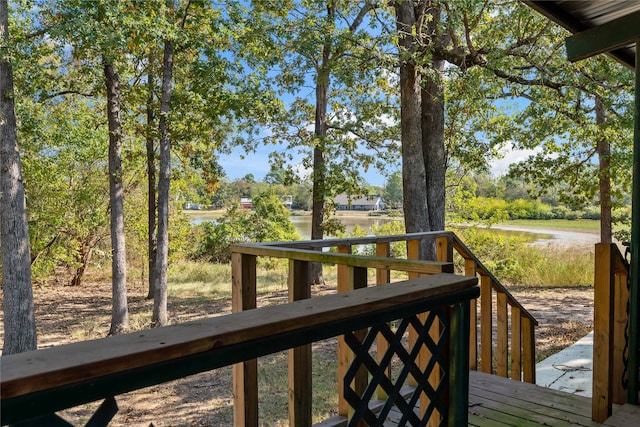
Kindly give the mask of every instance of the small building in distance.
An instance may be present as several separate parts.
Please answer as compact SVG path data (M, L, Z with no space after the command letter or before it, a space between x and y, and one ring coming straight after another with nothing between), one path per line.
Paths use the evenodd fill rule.
M384 210L385 208L385 204L383 198L379 195L372 195L361 197L355 196L351 196L344 194L342 194L335 197L334 201L337 210L373 211Z
M252 203L252 199L250 198L241 198L239 203L241 208L246 209L251 209L253 208Z
M293 196L291 195L283 195L282 194L281 199L284 205L287 209L291 210L293 206Z

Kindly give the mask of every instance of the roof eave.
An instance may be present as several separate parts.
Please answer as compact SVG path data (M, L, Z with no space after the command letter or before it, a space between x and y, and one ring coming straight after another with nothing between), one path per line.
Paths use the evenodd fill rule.
M568 13L563 9L554 1L528 0L521 0L527 5L574 34L589 29L572 15ZM619 49L606 53L611 57L623 65L635 71L635 55L631 54L628 49Z

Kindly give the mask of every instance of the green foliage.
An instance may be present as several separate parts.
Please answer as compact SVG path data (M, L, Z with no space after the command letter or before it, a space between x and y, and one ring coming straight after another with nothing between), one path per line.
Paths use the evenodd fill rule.
M401 171L396 171L388 177L384 187L384 191L383 194L385 202L389 208L397 208L402 205L403 201L403 196L402 175Z
M25 186L30 217L30 232L32 252L37 259L33 266L34 277L39 278L49 275L59 266L76 268L82 264L83 251L95 248L101 240L108 236L108 196L108 182L106 178L106 145L102 144L106 137L106 129L98 127L94 108L87 102L79 101L65 104L39 105L25 98L19 104L21 141L24 151L24 166Z
M289 218L289 213L278 196L272 192L265 192L253 197L253 212L241 209L237 204L233 206L216 222L206 222L194 227L194 231L192 243L193 248L189 256L193 259L212 262L225 263L230 262L231 256L230 248L232 244L240 243L286 241L299 240L300 238Z
M527 286L583 286L592 285L593 281L594 267L593 254L588 251L580 250L570 247L546 247L528 244L525 238L500 235L487 229L472 228L457 229L456 232L484 265L503 283ZM464 267L460 264L458 268Z

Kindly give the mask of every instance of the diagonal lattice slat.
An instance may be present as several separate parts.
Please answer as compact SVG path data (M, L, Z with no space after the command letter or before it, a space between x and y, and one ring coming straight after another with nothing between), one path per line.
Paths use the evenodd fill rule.
M354 411L348 426L356 426L361 420L372 426L382 426L394 406L403 414L397 425L424 426L436 411L440 414L440 425L446 425L447 418L448 380L449 364L448 359L449 311L443 308L429 312L425 319L421 320L420 316L412 316L400 320L396 328L387 323L378 324L370 328L362 339L357 332L345 333L345 342L354 354L353 360L344 377L344 397ZM389 395L380 412L375 413L369 409L369 404L379 386ZM364 368L368 372L369 381L363 393L359 395L353 387L354 380L359 371ZM377 339L384 339L390 345L378 362L370 352ZM400 393L410 375L418 383L408 400ZM395 378L389 378L390 367L395 357L400 361L401 367ZM417 336L412 346L405 345L405 337L409 329L413 329ZM428 402L423 414L414 410L422 394ZM430 355L429 360L421 367L419 361L420 351L428 350ZM439 373L437 384L432 384L429 380L434 372Z

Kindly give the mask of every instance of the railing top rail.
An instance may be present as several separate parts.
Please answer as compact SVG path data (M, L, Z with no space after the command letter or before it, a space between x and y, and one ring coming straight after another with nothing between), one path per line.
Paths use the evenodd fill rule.
M45 413L152 385L320 340L445 305L463 302L478 296L477 279L449 274L437 274L386 286L367 288L279 305L265 307L217 317L96 340L81 342L2 357L1 377L2 422L12 422L6 418L20 409L28 408Z
M467 259L471 259L475 261L477 269L481 271L480 275L488 276L490 279L493 287L497 288L498 290L506 295L508 303L512 306L514 306L520 309L522 315L530 319L535 326L538 326L538 322L517 300L483 264L461 240L455 233L453 236L453 241L454 247L463 258Z
M410 260L385 257L356 255L316 251L307 249L300 249L288 247L267 246L262 244L242 244L232 246L232 252L258 256L267 256L292 259L292 260L316 262L354 266L354 267L373 268L429 274L433 274L441 272L453 273L453 263L449 262L443 262L416 260Z
M272 247L305 248L318 248L344 246L350 246L372 244L383 242L389 243L409 240L422 239L435 239L444 236L452 236L454 232L448 231L434 231L432 232L422 232L397 235L361 237L357 238L327 239L312 240L289 242L264 242L257 244L262 247L267 246Z

